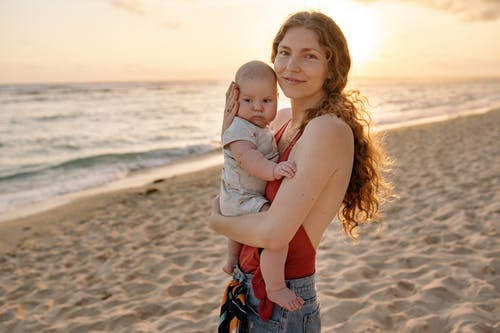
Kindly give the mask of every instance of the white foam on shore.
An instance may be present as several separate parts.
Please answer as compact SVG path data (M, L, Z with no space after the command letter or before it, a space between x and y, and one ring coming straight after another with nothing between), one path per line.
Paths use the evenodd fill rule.
M496 106L492 108L486 108L476 109L464 111L454 114L441 115L437 116L417 119L408 121L374 126L373 129L376 132L391 130L428 124L440 122L447 121L461 117L465 117L487 113L491 111L495 111L500 109L500 106Z
M3 222L29 216L64 205L79 199L116 191L140 187L149 184L158 179L163 179L185 174L202 170L214 166L223 164L223 156L220 150L210 152L189 157L164 166L141 171L132 174L122 179L111 182L104 185L76 192L50 198L38 202L16 207L0 213L0 223Z

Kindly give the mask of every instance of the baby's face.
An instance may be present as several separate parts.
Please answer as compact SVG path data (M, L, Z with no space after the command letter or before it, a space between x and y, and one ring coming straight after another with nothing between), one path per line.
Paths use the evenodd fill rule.
M260 127L265 127L275 118L277 110L277 86L275 80L264 77L263 78L253 79L244 79L238 82L239 88L239 103L238 116Z

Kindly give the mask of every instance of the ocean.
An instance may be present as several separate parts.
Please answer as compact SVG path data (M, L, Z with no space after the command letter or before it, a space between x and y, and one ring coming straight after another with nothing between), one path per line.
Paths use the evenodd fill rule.
M229 80L214 81L182 81L103 83L34 84L0 85L0 213L15 209L25 205L103 185L127 177L136 172L166 165L184 158L220 148L219 135L225 93ZM356 78L352 80L351 88L359 89L370 102L370 109L375 128L402 126L412 122L430 121L472 113L477 113L500 107L500 79L421 80ZM290 106L285 97L280 93L279 107Z

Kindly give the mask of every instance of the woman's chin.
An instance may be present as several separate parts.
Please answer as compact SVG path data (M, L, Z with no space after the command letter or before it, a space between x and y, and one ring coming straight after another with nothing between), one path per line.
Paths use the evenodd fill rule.
M283 86L281 89L286 97L290 99L303 100L311 100L312 102L320 100L323 96L323 92L321 90L313 89L304 89L307 87L303 86L296 86L290 87Z
M284 95L288 98L296 98L301 96L302 94L303 96L303 91L300 90L293 87L287 87L285 88L281 87L281 91L282 90Z
M287 89L287 92L283 91L284 95L288 98L293 99L299 99L309 96L303 92L301 89Z

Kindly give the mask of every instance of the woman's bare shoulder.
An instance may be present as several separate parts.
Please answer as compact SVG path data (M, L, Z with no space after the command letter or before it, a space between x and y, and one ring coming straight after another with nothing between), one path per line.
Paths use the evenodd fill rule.
M344 120L339 117L335 115L330 114L326 114L313 118L307 125L304 131L304 135L307 137L320 138L323 140L333 140L338 142L338 140L347 141L353 141L353 133L351 128Z
M328 173L339 168L350 169L354 152L354 138L353 133L349 125L344 121L336 116L328 115L322 115L311 120L307 125L300 139L296 146L297 149L294 156L297 165L312 165L315 169L315 174L320 175L322 170Z
M270 123L270 127L273 132L275 132L279 130L288 119L290 119L291 115L291 109L289 108L285 108L279 110L274 120Z

